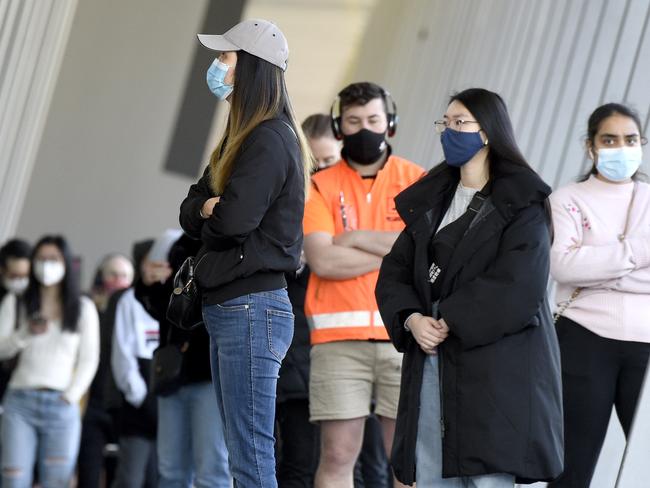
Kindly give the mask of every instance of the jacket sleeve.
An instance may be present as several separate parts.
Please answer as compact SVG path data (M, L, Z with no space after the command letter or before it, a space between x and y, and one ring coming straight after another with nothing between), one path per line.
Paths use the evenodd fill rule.
M425 313L416 290L413 285L414 245L412 238L406 231L402 231L389 253L383 258L375 291L377 301L381 315L388 333L396 349L400 352L405 352L414 339L410 332L405 329L404 320L412 313L416 312Z
M608 281L597 287L598 288L609 289L625 293L640 294L650 294L650 267L646 266L632 271L620 278Z
M219 251L234 247L244 242L250 233L258 227L270 206L280 193L287 178L289 154L281 137L276 131L268 127L260 126L252 133L233 166L233 170L219 202L214 208L212 216L204 221L201 236L202 241L212 250Z
M27 329L23 323L17 330L15 326L16 322L16 299L13 294L7 293L2 301L0 305L0 360L9 359L17 355L20 351L26 347L29 339L29 335Z
M214 196L209 185L209 165L205 170L202 176L198 182L190 187L188 194L181 204L179 221L182 228L188 235L196 239L201 238L201 231L205 220L200 216L200 212L205 201Z
M551 274L556 281L563 284L569 284L575 287L597 287L610 280L615 280L623 277L634 270L646 267L650 264L650 239L645 239L641 237L631 237L622 242L615 242L596 246L583 245L582 227L579 210L568 199L562 198L563 192L551 197L554 231L554 240L551 250Z
M535 205L520 211L508 225L502 235L496 258L488 268L474 279L459 288L439 303L439 309L452 334L458 338L465 349L490 344L505 336L519 332L531 323L545 296L549 273L549 257L550 237L543 205Z
M119 301L116 309L111 358L112 371L117 386L124 395L127 402L136 407L140 407L144 401L147 393L147 386L140 373L139 367L136 356L136 333L134 326L133 310L128 295L124 295Z

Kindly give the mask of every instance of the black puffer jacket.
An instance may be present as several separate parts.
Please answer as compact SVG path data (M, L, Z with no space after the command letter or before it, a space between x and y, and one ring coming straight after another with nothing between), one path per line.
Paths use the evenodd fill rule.
M545 201L551 189L531 170L510 166L510 173L493 175L491 193L455 250L443 277L441 297L437 309L450 327L450 335L439 348L442 391L443 433L443 477L472 476L491 473L510 473L523 483L556 478L563 470L563 427L559 349L546 297L549 268L550 236ZM397 479L409 485L415 481L415 452L420 393L425 355L403 323L411 312L432 315L428 251L429 243L448 206L459 180L459 170L439 166L396 198L397 209L407 225L382 265L376 291L380 311L394 345L404 353L401 390L392 459Z

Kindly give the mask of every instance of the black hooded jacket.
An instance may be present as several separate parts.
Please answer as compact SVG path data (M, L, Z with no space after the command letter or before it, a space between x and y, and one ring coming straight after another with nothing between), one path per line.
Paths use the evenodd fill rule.
M450 336L439 346L441 379L443 473L444 477L473 476L492 473L511 473L522 483L555 479L563 470L563 424L559 349L546 296L549 268L550 231L545 202L551 190L532 170L509 163L507 173L491 175L491 192L453 252L443 277L440 300L433 306L429 278L429 244L448 207L459 180L459 170L441 165L396 197L396 208L407 225L382 263L376 291L380 312L395 348L404 353L401 389L392 458L397 479L409 485L415 481L415 452L420 395L425 355L410 332L404 328L404 321L413 311L444 318L450 329Z

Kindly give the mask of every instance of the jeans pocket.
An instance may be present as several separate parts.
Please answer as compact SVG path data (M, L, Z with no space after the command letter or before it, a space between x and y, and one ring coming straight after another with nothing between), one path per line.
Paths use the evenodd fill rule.
M227 312L237 312L244 311L249 309L248 296L244 295L245 296L238 297L228 300L216 305L219 310Z
M272 309L267 309L267 327L269 351L281 362L284 358L292 341L293 335L294 314L290 312Z

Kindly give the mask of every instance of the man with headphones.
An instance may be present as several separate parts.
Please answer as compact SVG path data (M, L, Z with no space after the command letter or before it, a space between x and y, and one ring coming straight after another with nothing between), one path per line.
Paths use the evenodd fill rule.
M312 176L313 187L305 209L304 226L306 259L312 270L304 306L311 330L310 419L321 424L321 456L315 484L316 488L353 488L353 467L361 449L365 417L369 415L371 402L374 396L375 410L382 423L386 450L390 453L396 419L402 357L391 345L373 294L382 257L387 254L404 225L395 208L394 197L425 173L422 168L393 154L385 139L394 135L398 124L396 105L389 93L374 83L364 82L351 84L340 92L332 107L332 127L336 137L343 141L342 161Z

